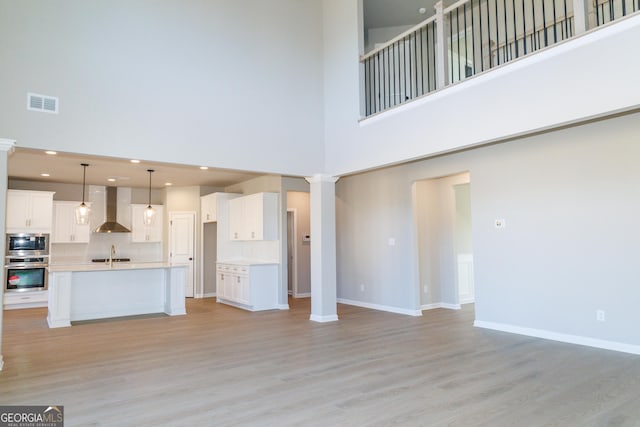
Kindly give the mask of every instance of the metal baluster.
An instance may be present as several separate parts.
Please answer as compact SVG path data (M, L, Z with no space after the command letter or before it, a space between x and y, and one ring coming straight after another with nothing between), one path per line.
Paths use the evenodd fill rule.
M553 26L554 40L554 44L557 43L557 26L556 7L556 0L554 0L552 1L553 9Z
M436 68L436 49L435 44L436 38L435 25L432 21L431 25L432 33L432 39L433 43L432 47L433 65L432 69L433 71L433 76L432 80L434 91L436 88L437 83Z
M527 55L527 44L526 39L527 41L526 21L526 17L525 4L525 0L521 0L522 2L523 22L523 55Z
M513 16L514 39L515 49L515 53L517 59L519 56L519 51L517 33L516 9L515 0L512 0ZM523 1L525 0L521 0L519 1Z
M546 19L545 4L545 0L542 0L542 12L543 20L544 40L544 45L545 47L548 46L547 33Z
M532 33L532 43L531 41L533 51L537 50L538 46L536 42L536 33L537 35L536 26L535 5L536 0L531 0L532 2L532 21L533 19L532 28L533 26Z
M453 27L452 16L452 12L449 12L449 24L450 34L451 48L453 48ZM450 83L453 83L454 79L453 68L453 53L452 53L449 60L450 64L449 70L450 68L451 78Z
M425 89L424 84L425 86L424 71L424 51L423 49L424 27L420 27L420 59L421 81L421 95L425 95Z
M499 23L498 8L498 0L494 0L495 8L495 14L496 22L495 20L496 30L496 41L495 39L496 45L496 65L500 65L499 44L499 28L498 21Z
M507 7L506 0L503 0L503 5L504 27L504 33L505 37L504 50L504 58L505 62L511 59L510 51L508 41L507 15Z
M565 40L567 37L568 39L570 35L569 34L570 31L569 26L569 19L567 9L567 0L563 0L564 6L564 11L565 31Z
M472 75L476 75L476 70L475 49L475 41L476 37L475 36L474 15L473 0L471 0L471 23L472 45ZM478 7L480 7L479 1L478 3Z
M468 47L467 38L467 33L466 2L463 6L463 20L464 42L465 58L464 69L463 67L464 73L464 77L466 78L467 76L468 56L468 52L467 45ZM459 33L457 37L460 37Z
M393 79L392 83L393 87L393 95L392 93L393 99L393 103L394 107L396 104L396 95L395 97L396 89L396 46L394 42L393 47L393 53L392 51L393 59L393 68L392 66Z
M481 5L483 1L482 0L478 0L479 16L479 29L480 41L480 52L481 72L484 71L483 44L483 39L482 32L483 34L482 15L482 9Z
M458 77L458 81L462 80L461 79L460 64L460 39L459 12L459 8L456 8L456 31L457 37L456 35L457 45L457 51Z
M414 58L414 63L413 67L414 71L415 95L412 97L414 98L418 96L418 75L417 77L418 72L417 63L418 65L417 50L417 32L414 32L413 35Z

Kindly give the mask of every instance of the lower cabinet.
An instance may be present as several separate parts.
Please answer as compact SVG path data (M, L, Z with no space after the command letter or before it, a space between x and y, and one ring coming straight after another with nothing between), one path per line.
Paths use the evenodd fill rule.
M30 308L43 307L47 307L48 301L48 290L39 290L37 291L13 292L5 292L3 304L5 310L14 309Z
M217 301L252 311L278 309L278 264L251 264L217 263Z

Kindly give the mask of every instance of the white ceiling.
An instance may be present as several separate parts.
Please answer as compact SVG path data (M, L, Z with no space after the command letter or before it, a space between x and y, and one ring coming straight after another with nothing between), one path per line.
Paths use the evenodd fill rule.
M101 185L135 187L149 187L149 176L148 169L153 169L152 180L152 188L163 188L168 181L174 186L202 186L223 187L256 177L263 174L215 169L201 170L198 165L184 165L142 161L138 164L131 163L129 159L89 156L65 153L59 153L55 155L49 155L42 151L18 148L9 156L8 165L8 174L10 179L19 179L35 181L82 184L83 170L81 163L88 163L86 174L86 183L92 185ZM109 182L107 178L116 178L116 182ZM41 173L48 173L50 177L42 177Z
M434 7L436 0L364 0L363 5L365 31L371 28L378 28L413 25L416 25L431 16L435 14ZM423 15L419 13L419 9L425 7L427 12Z

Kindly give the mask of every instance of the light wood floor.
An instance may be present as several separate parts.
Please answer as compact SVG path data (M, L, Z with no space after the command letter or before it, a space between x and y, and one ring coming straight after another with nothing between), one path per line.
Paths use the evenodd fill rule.
M472 305L460 311L432 310L417 318L339 305L340 322L323 324L309 322L309 300L293 301L291 311L250 313L206 300L188 301L188 316L97 322L60 329L47 329L45 308L4 312L4 371L0 372L0 404L64 404L66 426L437 426L597 426L640 425L640 357L474 328Z

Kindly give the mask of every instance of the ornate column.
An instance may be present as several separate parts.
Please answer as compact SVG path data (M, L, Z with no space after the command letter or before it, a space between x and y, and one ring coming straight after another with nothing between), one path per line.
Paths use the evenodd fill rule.
M335 183L339 178L319 174L305 179L310 183L310 211L311 233L311 311L310 320L318 322L338 321L337 311L336 250L336 219L335 196Z

